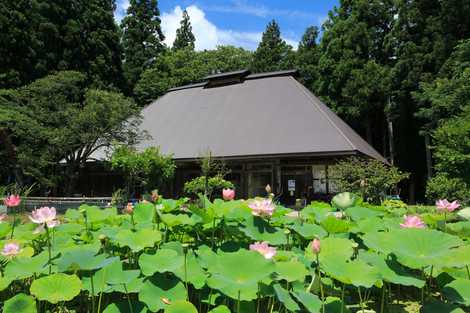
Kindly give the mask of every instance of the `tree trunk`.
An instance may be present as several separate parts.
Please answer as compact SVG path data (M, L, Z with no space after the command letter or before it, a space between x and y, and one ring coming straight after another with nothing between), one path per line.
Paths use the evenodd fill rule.
M372 119L370 115L369 114L366 118L366 138L367 142L371 145L373 145L372 127Z
M427 177L428 181L433 175L432 162L432 156L430 148L430 137L428 133L426 133L424 137L425 143L426 159L427 173Z
M393 166L394 164L394 139L393 122L390 116L390 114L387 114L387 118L388 134L388 141L390 157L390 162Z

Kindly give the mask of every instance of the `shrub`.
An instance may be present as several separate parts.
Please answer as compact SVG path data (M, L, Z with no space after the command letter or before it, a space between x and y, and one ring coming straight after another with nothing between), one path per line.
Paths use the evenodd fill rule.
M331 168L337 179L337 186L340 192L352 192L362 195L363 199L372 203L379 204L385 195L389 194L396 189L398 183L407 178L410 175L401 171L397 168L393 166L389 166L375 159L365 159L356 157L352 157L341 161Z
M437 199L446 199L453 200L458 199L462 204L466 205L470 204L470 187L462 179L458 178L450 178L444 174L439 174L429 180L427 184L426 191L426 197L429 201L433 201Z
M234 184L229 181L224 180L221 176L218 175L213 177L209 177L207 180L207 197L210 198L213 193L221 193L222 189L227 188L234 188ZM204 194L206 185L206 176L201 176L185 183L184 188L184 192L188 195L196 196L199 194Z

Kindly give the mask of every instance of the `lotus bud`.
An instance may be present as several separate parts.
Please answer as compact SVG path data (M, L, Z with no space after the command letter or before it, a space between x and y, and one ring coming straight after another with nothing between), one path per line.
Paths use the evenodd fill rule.
M124 213L127 214L133 214L134 208L132 204L132 203L129 202L125 208L123 210Z
M312 241L312 249L314 254L319 254L321 249L321 247L320 240L316 238Z
M153 190L151 193L151 198L154 203L158 201L160 197L158 193L158 190Z
M235 190L231 189L228 189L224 188L222 192L223 199L227 201L230 201L234 199L235 197Z
M19 206L20 202L21 204L21 199L19 195L11 195L4 199L4 204L8 207L14 207Z

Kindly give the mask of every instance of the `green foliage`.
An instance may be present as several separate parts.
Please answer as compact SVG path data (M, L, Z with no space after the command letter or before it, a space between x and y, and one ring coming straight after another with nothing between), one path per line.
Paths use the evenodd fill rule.
M195 43L195 38L192 32L192 28L187 10L183 10L183 17L180 23L180 27L176 31L176 37L173 43L172 48L176 50L179 49L184 49L188 48L194 51Z
M339 161L332 169L337 179L336 183L340 191L346 191L360 194L362 198L373 203L380 203L383 198L397 187L397 184L408 177L408 174L402 172L395 167L387 165L375 159L365 159L354 157L345 160Z
M303 84L305 86L314 92L315 88L315 83L319 80L318 65L319 60L320 56L320 52L319 47L317 43L319 32L318 27L314 26L309 26L306 30L301 39L297 52L295 56L295 66L299 71L300 80Z
M123 70L131 92L135 84L139 79L141 74L144 70L164 49L163 41L164 37L161 27L160 12L158 8L157 0L130 0L127 14L123 19L121 23L122 33L122 41L124 56L124 61Z
M16 90L0 90L0 128L6 137L7 163L9 167L22 169L22 175L33 177L44 187L56 185L59 181L58 175L63 170L67 173L63 177L67 186L66 193L72 193L78 169L85 163L96 150L111 146L112 142L132 143L140 137L137 127L140 122L137 109L133 101L116 92L87 88L86 75L77 72L65 71L44 77ZM17 174L18 182L23 180Z
M154 147L146 148L144 151L140 152L131 147L122 145L120 146L116 146L111 157L111 165L112 169L120 171L127 177L127 188L128 194L134 191L134 188L142 188L147 192L159 187L173 177L176 166L171 156L164 155L160 153L159 148Z
M217 176L207 178L207 195L210 197L211 194L221 193L222 189L227 188L234 188L234 184L229 181L224 180L223 177L217 175ZM206 176L200 176L189 181L184 184L184 193L190 195L195 196L199 194L204 194L206 186Z
M426 198L430 201L434 201L438 199L457 199L463 204L470 204L470 185L462 179L449 177L444 174L438 174L430 179L427 184L426 189Z
M273 20L266 25L266 29L263 33L261 41L253 56L253 61L250 69L255 72L266 72L290 69L292 68L293 56L292 47L287 44L281 37L279 26L275 20Z

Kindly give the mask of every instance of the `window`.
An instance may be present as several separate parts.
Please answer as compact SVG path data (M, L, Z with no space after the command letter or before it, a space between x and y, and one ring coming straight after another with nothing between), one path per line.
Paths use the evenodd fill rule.
M326 176L326 165L314 165L312 166L313 186L313 193L318 194L325 194L327 193Z

